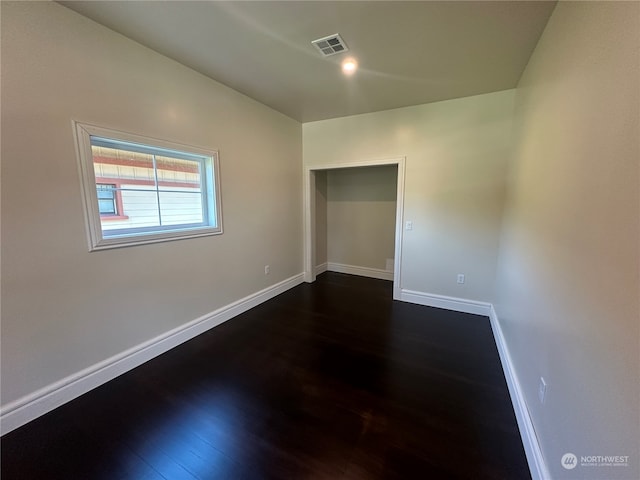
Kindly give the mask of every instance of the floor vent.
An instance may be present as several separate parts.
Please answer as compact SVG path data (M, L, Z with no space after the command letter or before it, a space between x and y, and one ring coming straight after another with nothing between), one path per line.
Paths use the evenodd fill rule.
M323 56L329 56L348 51L348 47L342 39L339 34L334 34L310 42L321 52Z

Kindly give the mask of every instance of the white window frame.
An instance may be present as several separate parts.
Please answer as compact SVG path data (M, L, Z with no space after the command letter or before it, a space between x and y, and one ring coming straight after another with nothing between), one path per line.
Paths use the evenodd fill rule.
M82 199L84 206L89 250L93 251L189 238L223 234L220 187L219 160L217 151L156 139L79 122L74 120L73 125L81 184ZM199 224L173 225L161 227L135 228L122 228L113 233L109 231L103 232L100 213L99 212L91 137L135 144L155 150L167 150L192 156L202 161L201 186L203 197L203 222Z

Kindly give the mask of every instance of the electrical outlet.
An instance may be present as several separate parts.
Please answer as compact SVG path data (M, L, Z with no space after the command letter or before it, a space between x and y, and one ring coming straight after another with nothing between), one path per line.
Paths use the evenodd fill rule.
M547 384L544 378L540 376L540 381L538 391L539 401L540 399L541 404L544 404L545 402L546 393L547 389Z
M460 284L464 284L465 282L465 275L463 274L458 274L457 277L457 283Z
M270 267L269 265L265 265L264 269L264 273L265 275L269 275L270 273Z

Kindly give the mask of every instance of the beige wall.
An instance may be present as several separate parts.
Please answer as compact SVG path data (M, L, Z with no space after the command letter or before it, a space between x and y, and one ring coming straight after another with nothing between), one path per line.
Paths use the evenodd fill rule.
M403 232L401 286L406 289L427 293L484 301L493 301L495 272L504 193L505 172L509 154L514 90L380 112L303 124L303 156L306 167L406 157L404 219L413 221L413 230ZM458 273L466 273L467 283L459 286L455 278Z
M51 2L2 4L2 405L303 270L301 167L406 157L404 219L413 221L413 230L403 232L402 288L494 303L548 464L556 478L638 478L640 294L639 101L639 3L560 2L516 90L301 125L278 113ZM224 235L88 253L70 119L220 150ZM558 461L566 451L581 455L631 455L634 467L604 472L600 469L564 471ZM316 173L316 263L327 261L330 179ZM546 405L536 400L539 376L548 380ZM503 220L507 163L512 156L507 204ZM511 152L514 99L517 103L515 143ZM467 274L467 284L456 285L457 273ZM270 277L262 274L265 263L271 266Z
M3 405L176 327L302 271L301 124L105 28L53 2L2 2L2 401ZM220 151L224 235L88 253L71 119L172 141L215 149ZM271 265L271 275L264 276L264 264Z
M559 2L517 88L517 133L499 266L497 310L548 466L556 478L640 479L639 385L640 261L639 209L640 109L640 2ZM630 455L631 468L578 467L570 471L561 468L560 457L568 452L580 455ZM549 388L544 406L537 398L539 377L544 376Z
M394 259L394 252L397 186L397 166L383 166L337 169L327 170L327 257L329 262L352 266L364 267L386 270L386 259Z
M325 171L314 171L316 193L315 200L315 229L316 233L315 256L315 266L320 266L328 262L327 249L327 172Z

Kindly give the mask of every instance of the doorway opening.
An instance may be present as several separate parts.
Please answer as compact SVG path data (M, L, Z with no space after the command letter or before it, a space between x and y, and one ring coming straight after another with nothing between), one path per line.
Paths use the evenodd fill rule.
M305 168L304 173L305 226L304 233L304 269L305 281L310 283L315 281L317 274L326 269L328 264L330 270L359 274L376 278L386 278L388 274L393 280L393 296L395 300L400 298L401 285L403 213L405 157L352 163L317 165ZM345 172L344 178L358 178L359 174L364 174L364 167L395 166L397 170L395 190L395 207L393 259L386 258L386 268L382 269L364 267L360 268L333 262L318 262L318 252L328 247L318 243L318 221L326 222L326 209L316 203L322 199L322 194L326 192L326 179L328 175L340 178L333 171L341 171ZM357 241L349 247L354 250L357 246ZM342 169L363 169L357 172ZM362 190L364 186L356 185ZM392 265L393 273L389 272ZM390 195L387 190L386 197ZM346 190L342 189L343 195Z

